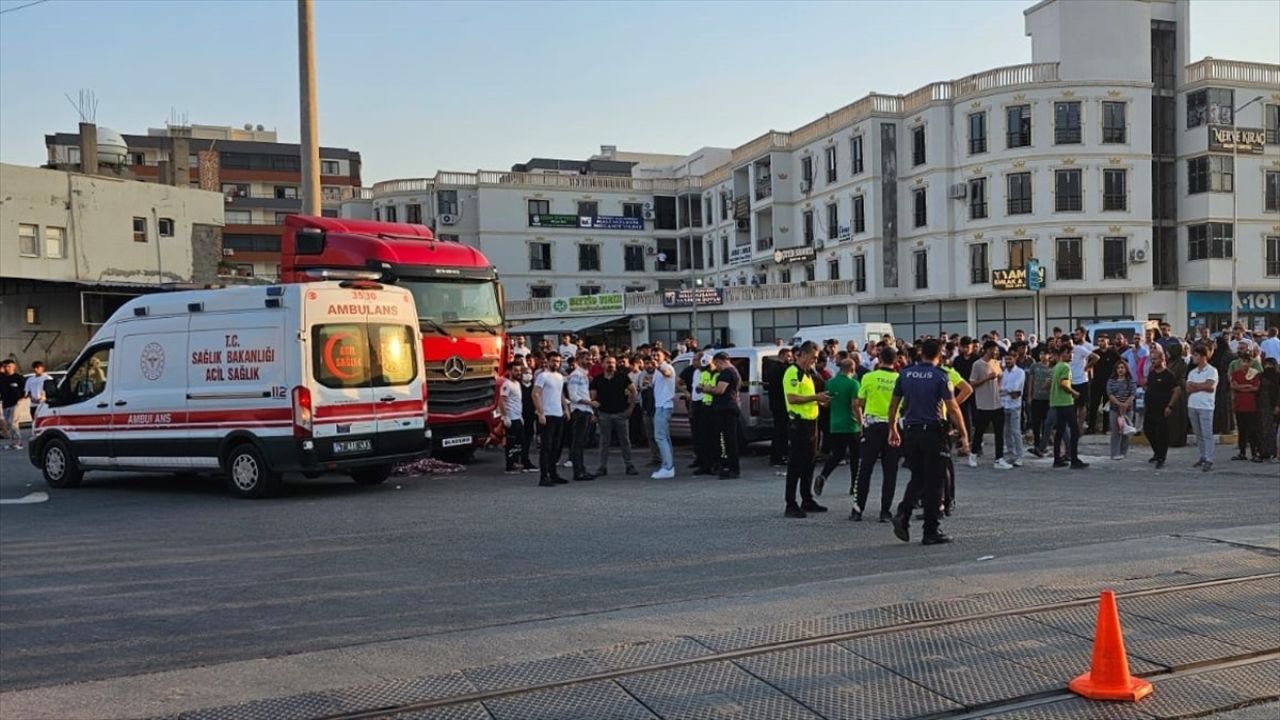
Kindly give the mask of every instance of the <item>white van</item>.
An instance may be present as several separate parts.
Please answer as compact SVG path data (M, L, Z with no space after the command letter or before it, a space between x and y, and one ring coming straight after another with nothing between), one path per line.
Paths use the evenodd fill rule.
M35 416L29 454L51 487L77 487L87 469L225 474L231 492L248 498L274 495L285 471L315 476L333 470L348 472L359 485L384 482L397 461L418 457L428 449L425 378L415 302L409 290L366 282L322 282L143 295L124 304L95 334Z
M844 349L848 341L855 340L860 351L867 342L876 343L885 336L894 336L891 323L871 322L818 326L801 328L792 339L791 346L797 346L806 341L811 341L821 346L827 339L835 339L839 341L840 349Z
M773 420L764 381L767 364L775 361L779 348L772 345L752 347L737 347L724 349L742 379L739 393L740 417L740 444L772 439L773 434ZM692 435L689 420L691 397L683 391L675 401L670 425L671 437L685 439ZM685 353L671 360L677 376L681 375L695 356L691 353ZM707 350L713 353L717 350Z

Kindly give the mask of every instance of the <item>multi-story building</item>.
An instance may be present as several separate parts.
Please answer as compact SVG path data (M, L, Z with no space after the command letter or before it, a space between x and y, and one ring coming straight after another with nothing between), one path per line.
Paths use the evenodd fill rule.
M536 160L507 172L440 173L435 178L374 184L372 206L379 217L431 223L442 235L477 246L494 260L504 278L512 320L537 320L536 332L630 319L635 338L672 339L697 324L700 340L725 339L740 344L788 337L797 327L832 322L890 321L901 335L1065 327L1096 320L1166 318L1181 327L1203 323L1218 327L1230 318L1234 273L1240 317L1254 327L1280 323L1280 65L1212 59L1189 63L1188 0L1121 0L1101 4L1045 0L1024 11L1033 62L931 84L904 95L869 95L791 132L769 132L733 150L708 148L686 157L628 155L608 148L586 162ZM625 292L624 305L594 319L547 318L579 305L549 298ZM704 285L702 309L660 292L681 285ZM1026 264L1035 259L1043 270L1041 291L1027 290Z
M203 286L217 281L224 200L220 194L191 188L130 181L109 174L83 173L0 164L0 239L0 356L17 360L25 370L32 360L43 360L52 367L72 359L102 323L127 300L142 293L177 287Z
M129 150L118 172L122 177L171 184L184 180L192 187L220 192L225 197L224 269L237 275L271 279L278 277L280 241L284 216L300 212L301 160L298 144L277 142L277 132L248 124L241 128L202 125L172 126L148 129L146 135L121 135ZM349 149L321 147L320 154L323 214L336 217L342 201L362 195L360 153ZM72 168L80 166L80 136L76 132L46 135L49 168Z

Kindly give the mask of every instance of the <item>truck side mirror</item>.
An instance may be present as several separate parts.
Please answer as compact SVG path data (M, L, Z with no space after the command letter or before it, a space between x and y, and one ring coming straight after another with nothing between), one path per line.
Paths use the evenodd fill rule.
M315 255L323 253L325 245L325 236L324 231L316 228L298 228L295 233L295 254L304 255Z

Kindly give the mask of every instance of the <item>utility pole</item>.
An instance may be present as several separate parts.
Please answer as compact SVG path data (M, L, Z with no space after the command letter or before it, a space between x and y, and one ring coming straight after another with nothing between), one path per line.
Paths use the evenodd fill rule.
M317 216L321 215L321 197L315 69L313 0L298 0L298 32L300 116L301 192L301 214Z
M1263 99L1262 95L1258 96L1238 107L1233 109L1232 116L1232 226L1231 281L1230 301L1231 305L1231 324L1229 330L1233 330L1239 321L1239 297L1238 260L1240 241L1242 234L1238 226L1238 185L1237 180L1241 175L1238 165L1238 148L1239 142L1238 119L1238 113L1253 104Z

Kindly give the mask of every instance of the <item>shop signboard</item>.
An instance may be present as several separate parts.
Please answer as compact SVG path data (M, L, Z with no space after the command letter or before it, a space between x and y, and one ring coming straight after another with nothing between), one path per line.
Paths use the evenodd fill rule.
M816 247L809 245L775 249L773 255L774 262L778 264L784 264L811 261L816 257Z
M1265 143L1265 131L1260 128L1244 128L1219 125L1208 125L1208 151L1213 152L1219 152L1256 155L1263 155Z
M1031 289L1038 290L1043 288L1046 283L1046 274L1044 265L1036 264L1036 287L1032 288L1028 280L1028 267L1023 267L992 270L992 288L998 290L1026 290Z
M591 295L583 295L553 298L550 304L552 314L557 316L570 315L597 314L613 314L625 312L625 295L621 293L603 293Z
M625 216L583 216L568 214L530 214L529 219L530 227L551 228L572 228L610 230L639 231L644 231L644 222L642 218Z
M719 306L724 304L723 292L720 288L708 287L700 288L685 288L663 291L663 303L664 307Z

